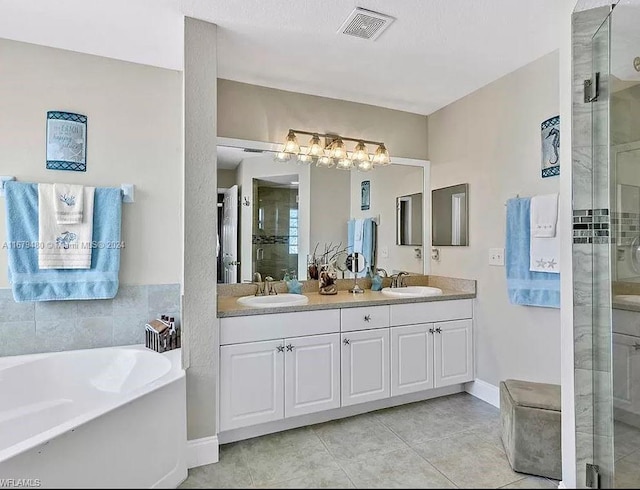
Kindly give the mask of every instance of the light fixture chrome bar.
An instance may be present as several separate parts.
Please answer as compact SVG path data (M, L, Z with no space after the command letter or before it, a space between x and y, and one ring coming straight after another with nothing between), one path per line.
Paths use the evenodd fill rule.
M361 142L367 144L377 145L379 146L385 143L357 138L346 137L336 134L326 134L322 133L305 131L303 130L289 129L289 131L298 134L308 135L311 136L316 135L323 138L328 138L332 140L338 139L338 138L344 141Z

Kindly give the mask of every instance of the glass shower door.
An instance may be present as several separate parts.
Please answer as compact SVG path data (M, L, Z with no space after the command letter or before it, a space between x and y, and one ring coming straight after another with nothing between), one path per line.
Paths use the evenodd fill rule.
M592 104L592 128L594 224L593 275L593 404L593 458L599 469L601 488L640 488L640 0L621 0L592 38L592 59L594 76L599 73L599 96ZM608 214L607 223L603 217L599 227L603 238L596 240L598 207Z
M614 483L615 488L640 488L640 482L640 116L640 1L621 0L611 13L610 30L610 79L609 124L611 196L612 218L616 241L612 246L612 322L610 355L612 392L611 414L613 430L612 452Z

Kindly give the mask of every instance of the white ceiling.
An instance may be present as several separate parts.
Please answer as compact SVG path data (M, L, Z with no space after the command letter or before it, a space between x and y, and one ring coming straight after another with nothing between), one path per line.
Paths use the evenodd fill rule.
M263 156L263 153L259 152L247 152L240 148L224 146L217 146L217 169L232 170L236 169L241 162L245 159Z
M0 37L47 45L174 69L182 68L182 14L198 17L218 24L219 77L282 89L366 103L424 114L428 114L557 48L559 32L559 0L322 0L311 1L267 0L0 0ZM393 16L397 20L374 42L336 34L337 29L356 5Z

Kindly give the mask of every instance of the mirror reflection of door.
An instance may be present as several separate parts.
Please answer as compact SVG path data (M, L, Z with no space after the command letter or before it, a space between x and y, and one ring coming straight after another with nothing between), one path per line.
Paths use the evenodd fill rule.
M238 282L238 216L238 186L234 185L225 191L223 203L222 236L223 283L234 283Z

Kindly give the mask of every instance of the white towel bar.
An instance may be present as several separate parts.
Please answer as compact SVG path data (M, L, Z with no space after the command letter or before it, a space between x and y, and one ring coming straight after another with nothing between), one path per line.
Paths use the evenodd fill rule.
M121 184L121 189L122 199L123 203L131 203L135 202L135 184ZM0 197L3 197L5 194L5 183L9 181L14 181L17 179L13 176L0 176Z

